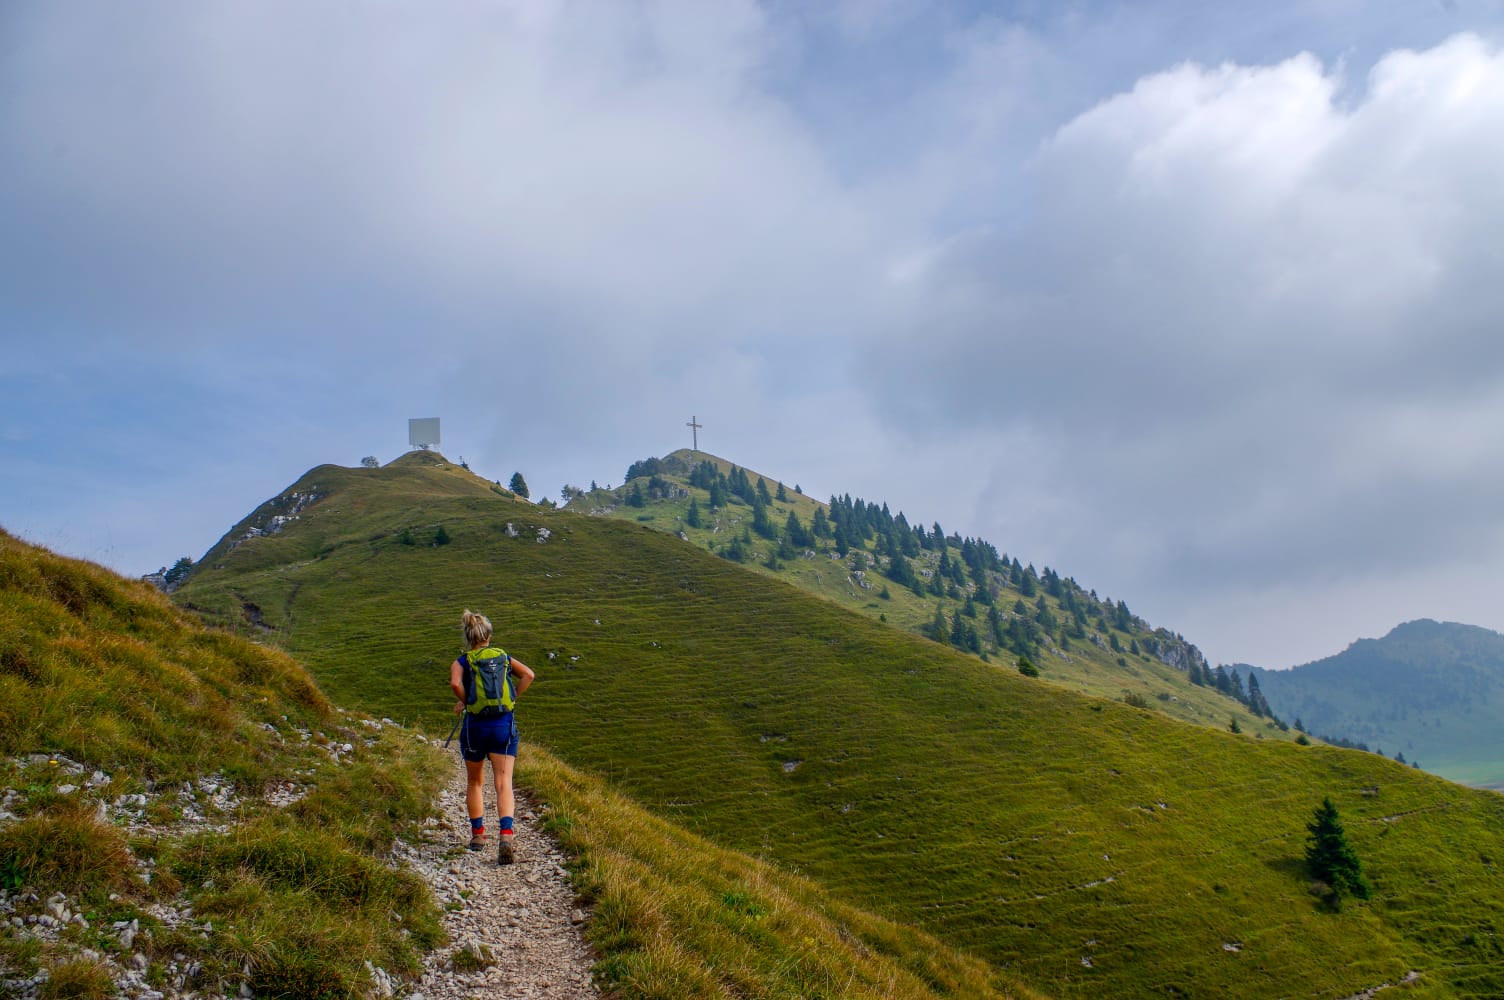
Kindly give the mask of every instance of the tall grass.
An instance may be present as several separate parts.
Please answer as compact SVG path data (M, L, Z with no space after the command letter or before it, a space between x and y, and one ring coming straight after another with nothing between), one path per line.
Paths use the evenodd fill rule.
M63 892L94 926L45 946L8 923L0 931L0 960L25 971L48 970L44 996L105 996L114 989L100 963L79 957L86 946L101 954L123 947L104 927L135 919L142 929L132 946L148 958L148 980L163 981L169 961L201 969L191 988L234 992L242 981L267 996L357 997L367 990L366 960L399 974L417 971L420 953L442 938L436 905L419 879L391 871L378 858L425 817L444 763L432 749L397 731L353 728L288 655L226 634L207 632L154 591L86 563L57 557L0 533L0 774L17 820L0 825L0 886L21 895ZM237 813L207 817L232 829L228 836L185 821L181 789L210 776L238 796ZM153 827L135 836L101 816L121 796L146 795ZM274 810L258 797L273 782L301 785L308 793L290 808ZM161 921L151 906L164 903L213 926L203 933ZM341 764L320 747L332 737L352 743Z

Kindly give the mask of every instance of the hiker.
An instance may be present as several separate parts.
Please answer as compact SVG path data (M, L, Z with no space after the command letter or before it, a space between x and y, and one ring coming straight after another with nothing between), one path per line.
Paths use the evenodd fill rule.
M491 647L492 623L483 615L464 610L462 619L467 651L451 664L450 686L457 699L453 712L462 716L461 746L467 770L467 808L471 825L470 851L481 851L486 845L483 787L485 761L489 758L492 766L499 815L498 864L511 864L517 858L514 842L514 798L512 780L519 739L513 711L516 698L526 691L535 677L534 671L502 650Z

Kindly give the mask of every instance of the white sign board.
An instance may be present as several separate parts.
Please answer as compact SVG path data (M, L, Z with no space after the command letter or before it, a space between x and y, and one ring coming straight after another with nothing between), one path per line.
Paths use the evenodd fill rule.
M413 418L409 420L409 446L425 448L440 445L440 418L433 417L429 418Z

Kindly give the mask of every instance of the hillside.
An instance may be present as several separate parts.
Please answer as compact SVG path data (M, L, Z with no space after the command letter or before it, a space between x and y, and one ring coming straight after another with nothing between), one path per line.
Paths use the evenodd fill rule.
M78 998L234 995L243 987L263 997L365 998L384 983L415 993L413 978L424 967L460 978L465 942L445 942L440 921L480 901L476 879L439 900L400 858L433 857L447 874L481 862L430 804L457 764L415 732L336 709L287 655L197 624L148 587L20 542L0 530L0 914L0 996ZM520 782L547 801L547 827L571 849L575 891L595 912L586 929L599 954L595 978L618 996L844 996L870 998L1036 997L1007 976L929 937L833 899L818 886L746 855L711 845L530 746L520 763Z
M466 605L492 614L504 644L540 674L520 713L525 740L544 743L565 762L709 841L798 871L847 902L924 930L1053 996L1347 996L1418 972L1411 996L1504 996L1504 967L1494 929L1504 922L1504 799L1437 779L1375 755L1231 734L1114 701L1082 696L887 626L641 525L536 508L504 496L437 456L411 456L378 471L317 469L283 493L322 491L273 537L254 537L204 563L176 595L186 604L291 649L338 700L428 727L445 726L444 667L457 651L458 613ZM1376 892L1331 913L1309 890L1301 862L1306 824L1325 795L1338 806ZM414 472L438 487L415 503Z
M682 451L633 463L621 487L578 492L565 509L638 523L679 537L731 561L878 620L989 660L1012 665L1022 656L1039 668L1045 681L1104 698L1150 702L1156 710L1189 721L1225 729L1235 718L1240 729L1292 740L1296 735L1266 712L1254 713L1229 683L1219 693L1215 675L1196 646L1166 628L1155 628L1131 612L1125 602L1103 597L1049 568L1023 564L984 540L948 534L936 523L927 529L880 504L842 495L824 503L778 481L703 452Z
M421 879L380 863L399 835L413 833L427 816L429 797L423 790L438 772L438 757L410 735L340 713L288 656L226 634L206 631L152 590L91 565L54 556L0 533L0 915L0 994L101 997L152 989L178 995L188 990L237 991L242 984L259 995L358 995L370 982L365 962L400 975L417 970L422 952L442 941L436 902Z
M1504 788L1504 635L1476 626L1420 620L1400 625L1381 639L1361 639L1339 654L1286 671L1256 671L1270 705L1287 720L1299 719L1310 732L1353 740L1390 755L1401 755L1429 770L1463 783Z

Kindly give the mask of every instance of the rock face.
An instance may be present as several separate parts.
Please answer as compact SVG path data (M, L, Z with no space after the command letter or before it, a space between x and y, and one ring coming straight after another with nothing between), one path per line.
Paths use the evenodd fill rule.
M230 546L231 550L249 540L278 533L290 523L299 519L301 512L325 496L315 487L307 491L291 491L263 505L262 514L257 523L247 525L241 536L231 541Z
M1180 636L1163 629L1157 629L1152 637L1143 641L1144 649L1163 663L1184 672L1188 672L1193 664L1204 670L1208 665L1204 656L1197 647Z

